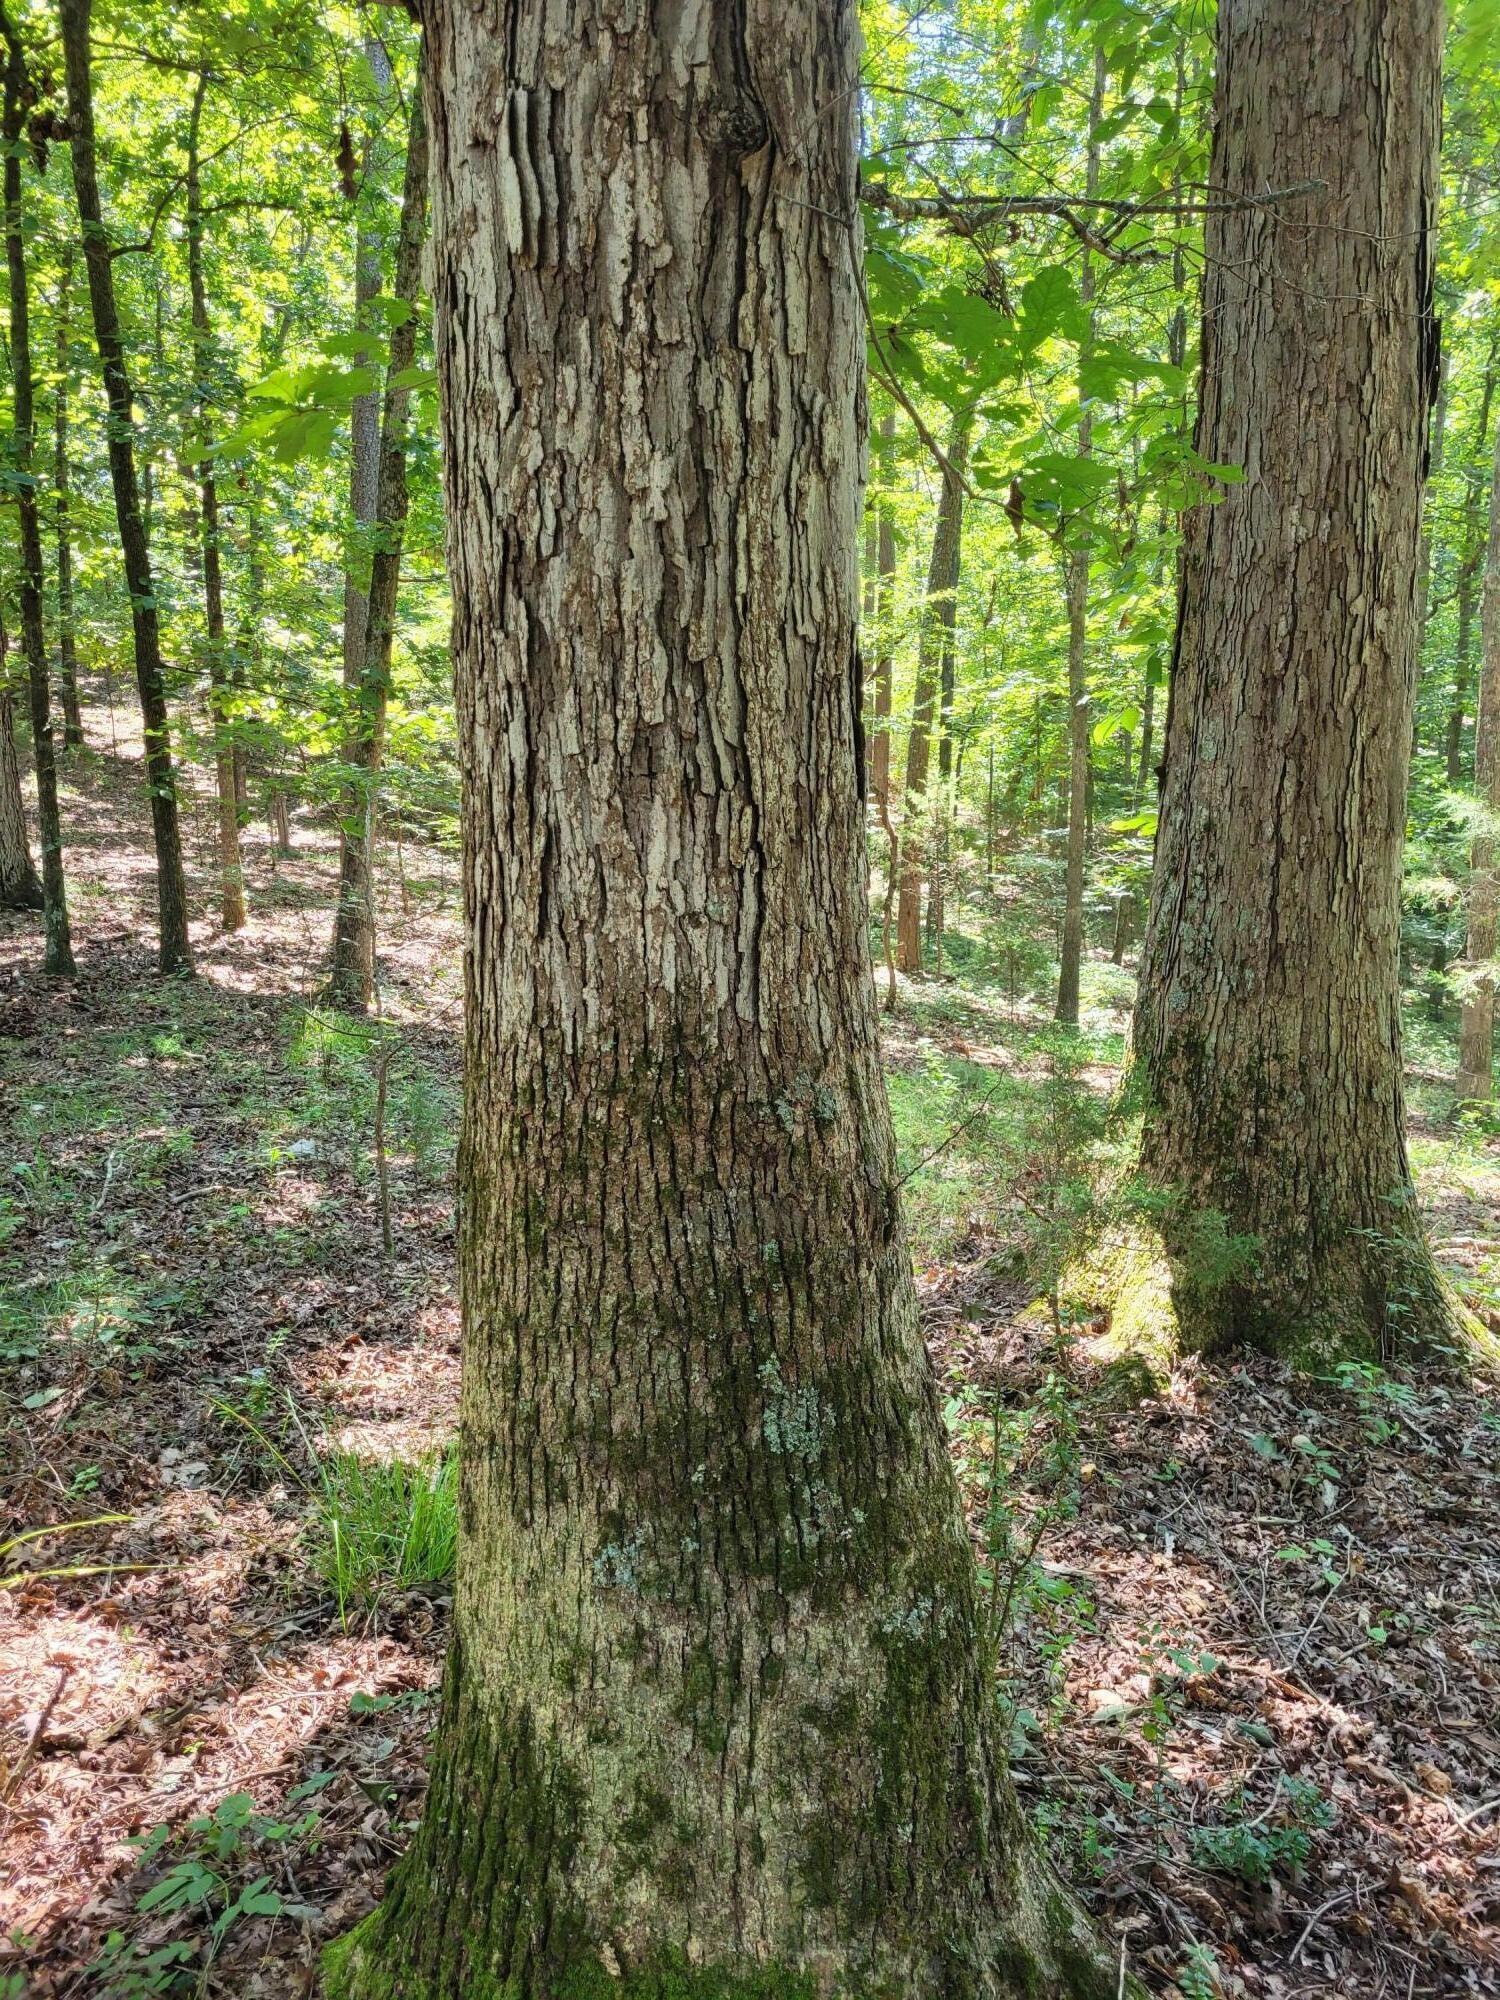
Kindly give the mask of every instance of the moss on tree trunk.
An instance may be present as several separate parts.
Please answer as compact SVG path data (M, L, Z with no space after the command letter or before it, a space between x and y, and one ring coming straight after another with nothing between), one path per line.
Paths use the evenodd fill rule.
M856 19L848 0L642 10L618 0L478 9L424 6L470 934L460 1250L465 1320L462 1529L453 1647L428 1812L379 1912L328 1961L336 2000L737 1996L1114 1996L1117 1978L1034 1850L1006 1774L990 1653L903 1241L867 951L856 611L864 350L856 281Z
M1220 503L1188 514L1153 893L1135 1030L1136 1078L1146 1099L1145 1176L1172 1195L1160 1231L1181 1342L1199 1350L1244 1343L1296 1356L1434 1351L1462 1339L1457 1314L1421 1237L1404 1141L1397 966L1400 873L1415 654L1420 512L1428 407L1437 372L1431 301L1443 7L1435 0L1309 10L1297 0L1221 4L1212 186L1227 198L1207 215L1200 454L1244 471ZM1280 202L1233 201L1299 185L1308 191Z

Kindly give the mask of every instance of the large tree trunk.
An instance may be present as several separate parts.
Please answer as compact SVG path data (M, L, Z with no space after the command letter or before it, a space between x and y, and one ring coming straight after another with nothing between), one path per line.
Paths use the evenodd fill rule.
M388 373L380 426L379 475L375 514L377 536L371 571L361 673L351 692L350 731L343 755L354 778L341 803L340 895L336 906L329 997L343 1007L364 1013L373 999L375 967L375 818L390 682L401 558L408 503L406 465L410 371L415 353L416 313L426 221L428 150L419 80L413 94L393 295L413 309L391 335Z
M944 647L951 645L960 570L965 471L974 417L973 407L963 407L953 415L944 450L945 458L919 636L919 651L903 789L902 850L897 925L897 962L904 972L920 972L923 962L921 900L930 829L925 825L934 708Z
M1094 1961L1067 1901L1047 1888L1007 1782L972 1555L960 1521L902 1233L867 954L856 629L863 336L855 284L857 32L852 0L748 0L738 9L577 0L551 8L426 0L440 366L465 803L468 954L462 1263L465 1328L463 1540L444 1714L423 1830L379 1913L331 1956L332 1994L408 2000L868 1992L956 1996L1115 1994L1114 1966Z
M192 971L187 900L156 599L135 463L132 399L113 281L111 245L103 221L97 174L90 61L90 0L59 0L66 69L73 175L83 237L95 332L109 412L108 451L114 499L132 618L135 665L141 710L156 859L159 920L159 963L162 971Z
M1426 425L1436 363L1431 296L1442 24L1441 0L1372 0L1310 12L1299 0L1222 0L1212 182L1229 200L1296 183L1319 184L1292 212L1266 203L1213 207L1207 224L1199 452L1247 471L1221 502L1189 514L1153 893L1134 1040L1148 1106L1142 1164L1181 1204L1167 1227L1179 1335L1192 1348L1247 1342L1292 1355L1373 1354L1450 1339L1453 1314L1413 1215L1403 1122L1397 967L1399 892L1414 663L1418 541Z
M59 678L64 719L64 748L79 748L84 743L78 687L70 512L69 384L72 365L70 336L73 254L71 247L64 253L56 320L56 382L54 394L54 449L53 472L57 582Z
M213 456L207 454L197 463L206 634L215 753L221 918L226 933L242 929L247 919L240 837L240 814L232 718L231 670L224 609L217 478ZM187 240L193 338L195 416L205 452L212 397L210 378L213 356L204 265L199 139L209 77L205 70L199 74L190 114L186 191Z
M1055 1020L1066 1026L1076 1026L1079 1019L1081 964L1083 944L1083 899L1090 795L1091 719L1087 674L1087 636L1091 530L1075 523L1073 533L1080 538L1068 550L1066 560L1066 601L1068 621L1068 721L1069 769L1063 917ZM1079 288L1086 323L1080 353L1078 453L1085 460L1092 454L1092 407L1083 386L1083 370L1091 357L1094 335L1094 262L1085 245L1081 258ZM1088 196L1097 194L1100 168L1099 132L1107 73L1102 41L1096 46L1088 118L1085 183Z
M1487 1099L1492 1095L1495 986L1492 970L1497 944L1497 907L1500 903L1495 834L1488 827L1472 841L1466 955L1472 985L1463 1002L1457 1083L1459 1099ZM1475 786L1482 804L1492 817L1500 813L1500 437L1497 433L1491 490L1488 545L1481 620L1482 649L1475 737Z
M43 566L37 490L32 470L34 453L34 393L30 340L29 286L24 247L21 184L21 149L28 85L23 47L7 11L0 5L0 32L6 47L3 128L6 146L3 181L10 320L10 355L13 391L13 472L21 561L19 592L37 784L44 915L44 972L61 977L74 974L66 896L49 678L43 622Z

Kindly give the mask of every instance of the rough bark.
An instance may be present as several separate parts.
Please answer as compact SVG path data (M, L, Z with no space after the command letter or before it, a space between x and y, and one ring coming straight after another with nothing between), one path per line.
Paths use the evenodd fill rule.
M1466 949L1466 959L1471 983L1462 1005L1457 1091L1460 1100L1487 1099L1492 1095L1495 985L1492 969L1497 943L1497 908L1500 902L1494 817L1500 816L1500 437L1497 433L1491 487L1488 545L1483 587L1481 667L1475 733L1475 787L1481 806L1491 818L1472 842Z
M928 860L927 798L934 713L943 648L951 642L960 569L965 470L973 422L973 409L965 406L953 415L948 437L919 636L919 651L903 788L902 853L897 920L897 962L903 972L920 972L923 962L921 912L922 888Z
M213 354L203 253L203 220L200 165L200 132L209 79L207 70L199 73L190 115L186 185L186 219L194 366L194 409L205 456L197 464L202 581L215 755L221 920L224 930L231 933L245 926L247 914L240 836L240 815L232 715L232 676L224 608L218 492L214 458L207 453L209 414L214 402L210 382Z
M465 799L468 956L462 1254L465 1324L463 1544L443 1720L423 1830L376 1916L332 1955L330 1990L341 2000L864 1995L1114 1995L1115 1981L1039 1869L1001 1764L992 1674L903 1241L866 943L857 621L863 333L855 284L857 25L850 0L763 0L648 10L617 0L534 6L426 0L439 354Z
M97 174L90 59L90 0L59 0L66 69L73 176L82 231L95 334L109 413L108 452L114 501L131 610L135 667L142 719L156 861L159 923L159 963L163 971L191 972L192 962L176 788L154 583L135 463L132 398L113 283L111 246L103 220Z
M79 748L84 743L78 685L70 519L71 485L69 430L69 385L72 363L70 334L73 256L71 248L64 253L57 308L53 478L58 620L58 672L64 718L64 748Z
M37 489L34 474L34 387L31 356L29 283L24 248L21 179L22 131L29 91L21 41L6 9L0 5L0 35L6 51L3 124L5 151L3 182L13 409L12 458L20 551L19 594L37 786L44 925L44 972L69 977L74 971L66 895L49 676L43 620L43 565Z
M1055 1019L1064 1026L1076 1026L1079 1018L1081 963L1083 946L1083 898L1090 800L1091 718L1087 673L1087 634L1091 536L1086 524L1072 524L1075 538L1066 555L1066 598L1068 622L1068 722L1069 768L1063 916ZM1087 125L1085 185L1089 198L1097 194L1100 171L1099 130L1107 75L1103 44L1096 46ZM1095 286L1093 260L1086 245L1080 257L1079 293L1086 322L1079 357L1081 370L1092 353L1094 334L1093 302ZM1080 373L1078 455L1086 459L1092 454L1092 414Z
M428 150L420 82L413 92L393 295L414 310L391 334L388 374L381 415L375 540L360 677L351 690L351 729L343 756L354 777L341 806L340 885L335 917L329 996L341 1006L365 1012L373 1000L375 965L374 833L376 804L385 733L404 529L408 508L406 464L410 388L401 378L413 364L426 217Z
M1417 562L1428 407L1437 369L1431 296L1442 24L1441 0L1373 0L1309 13L1299 0L1226 0L1221 7L1212 184L1235 195L1306 180L1327 183L1293 219L1250 206L1208 216L1198 450L1247 473L1220 503L1188 515L1152 902L1135 1030L1136 1067L1148 1102L1142 1166L1179 1201L1165 1228L1179 1336L1188 1347L1258 1344L1286 1354L1383 1353L1449 1342L1453 1313L1414 1218L1403 1121L1397 966L1400 873L1414 668Z

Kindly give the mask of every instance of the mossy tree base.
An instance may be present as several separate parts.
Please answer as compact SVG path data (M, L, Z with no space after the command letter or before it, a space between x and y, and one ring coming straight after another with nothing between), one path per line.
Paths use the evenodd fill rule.
M988 1962L960 1978L939 1967L897 1974L850 1970L829 1964L796 1965L774 1962L741 1966L697 1963L677 1952L625 1968L610 1945L580 1951L565 1963L529 1978L466 1966L457 1982L415 1965L389 1939L382 1906L323 1952L321 1991L325 2000L528 2000L1148 2000L1144 1986L1132 1975L1103 1959L1073 1903L1055 1891L1038 1901L1030 1916L1034 1934L1029 1941L1016 1934L995 1940Z
M1420 1238L1354 1235L1343 1256L1329 1259L1314 1278L1292 1286L1280 1278L1273 1262L1248 1244L1232 1274L1205 1273L1197 1232L1140 1222L1111 1232L1078 1261L1060 1289L1064 1307L1074 1319L1104 1313L1108 1326L1089 1343L1101 1361L1135 1357L1164 1378L1175 1357L1193 1354L1209 1357L1235 1351L1263 1352L1306 1369L1326 1368L1343 1360L1386 1365L1414 1362L1461 1371L1500 1364L1500 1343L1458 1299Z

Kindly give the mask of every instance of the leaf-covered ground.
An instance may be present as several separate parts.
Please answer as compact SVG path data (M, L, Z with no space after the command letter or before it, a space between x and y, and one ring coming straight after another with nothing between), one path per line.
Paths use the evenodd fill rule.
M252 925L233 941L199 923L200 979L162 982L153 971L145 816L128 756L73 759L66 777L80 979L42 983L32 920L0 917L0 1409L0 1537L54 1530L0 1553L0 1994L306 1994L320 1944L368 1908L418 1809L450 1600L413 1547L386 1553L413 1574L363 1595L329 1537L328 1467L406 1462L432 1487L452 1427L458 1374L451 1201L458 979L452 867L408 852L410 906L388 899L381 1027L362 1035L314 1006L334 857L311 824L282 862L252 830ZM1371 1373L1300 1382L1267 1365L1178 1369L1166 1391L1090 1362L1017 1281L1014 1192L1039 1141L1033 1021L1008 998L931 984L910 995L889 1036L898 1132L914 1175L907 1189L929 1332L976 1542L1007 1631L1000 1654L1020 1788L1064 1866L1152 1989L1163 1994L1460 1996L1500 1990L1500 1405L1489 1395ZM1500 1240L1500 1149L1450 1128L1437 1045L1417 1048L1414 1151L1443 1253L1484 1308ZM1085 1087L1104 1088L1117 1055L1129 980L1096 967ZM384 1062L391 1257L383 1249L374 1080ZM190 845L201 868L211 857L211 823L200 797Z

